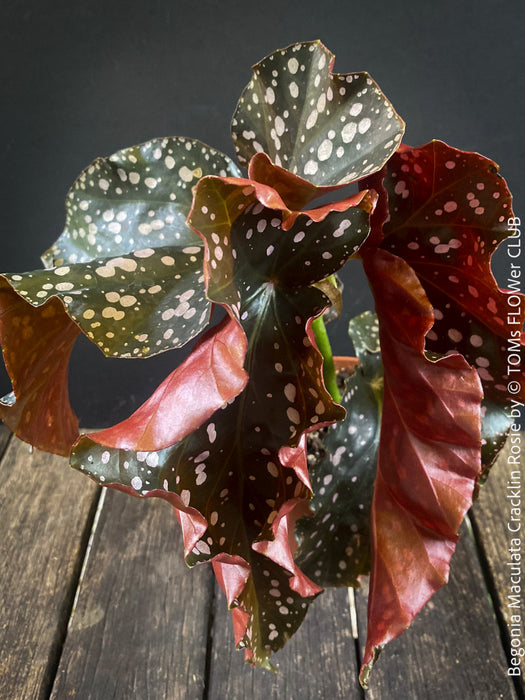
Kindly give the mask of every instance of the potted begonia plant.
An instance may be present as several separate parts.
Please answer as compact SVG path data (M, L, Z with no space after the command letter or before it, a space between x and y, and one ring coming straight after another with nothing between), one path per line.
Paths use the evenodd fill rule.
M250 663L270 667L270 657L299 627L312 600L327 586L355 586L369 573L368 634L361 675L363 685L381 648L404 630L447 577L460 523L503 443L508 426L506 345L518 326L509 324L506 292L499 289L490 268L492 252L512 233L511 194L492 160L436 141L415 148L402 143L404 123L368 73L332 73L334 56L318 41L296 44L273 53L256 65L233 115L232 134L239 164L194 138L160 137L96 160L81 173L67 196L65 231L43 255L44 270L0 276L0 341L14 392L0 400L0 417L17 436L41 449L70 457L70 464L101 484L141 497L160 497L171 503L181 524L187 564L211 563L232 611L236 642ZM82 435L68 398L67 375L69 356L81 332L110 357L145 358L198 340L190 354L128 419L110 428ZM336 275L349 259L361 260L375 301L375 312L356 317L349 326L356 357L333 358L325 324L352 292L350 284L342 291ZM227 312L217 322L214 308Z

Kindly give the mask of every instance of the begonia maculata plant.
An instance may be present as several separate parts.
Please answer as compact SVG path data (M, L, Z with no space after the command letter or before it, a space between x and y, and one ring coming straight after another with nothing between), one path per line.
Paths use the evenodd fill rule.
M270 657L297 630L314 598L327 586L355 586L369 574L368 634L361 673L363 685L381 648L404 631L427 601L447 580L460 525L505 438L507 386L506 344L517 328L507 323L507 292L499 289L491 271L491 254L510 233L511 196L497 166L487 158L434 141L415 148L402 143L404 123L368 73L333 73L334 56L319 41L296 44L272 54L256 65L231 120L238 162L195 139L162 137L97 160L82 172L67 196L65 231L43 255L44 270L0 276L0 339L13 390L0 404L0 418L16 435L40 449L70 457L71 465L101 484L141 497L162 497L173 506L181 526L187 564L211 563L232 611L236 642L250 663L271 668ZM68 396L68 360L78 335L83 333L109 357L145 358L197 340L192 351L134 414L115 426L81 436ZM350 284L342 292L336 275L350 258L361 260L375 301L375 312L356 317L349 326L356 358L333 358L325 323L352 292ZM306 457L314 436L318 451L314 460ZM227 311L214 323L212 315L216 306Z

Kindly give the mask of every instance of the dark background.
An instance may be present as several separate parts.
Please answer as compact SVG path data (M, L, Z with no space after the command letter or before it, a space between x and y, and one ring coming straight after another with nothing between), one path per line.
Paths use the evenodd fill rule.
M522 78L524 62L525 7L520 0L464 2L425 0L414 2L305 0L298 2L267 0L256 3L222 0L125 0L2 0L0 7L0 271L27 271L40 266L39 255L60 235L64 220L64 202L67 190L81 170L96 157L157 136L180 135L197 138L233 156L228 124L241 91L251 76L250 66L272 51L294 42L320 38L336 56L336 72L368 70L407 123L405 142L417 146L437 137L456 147L483 153L498 163L515 196L515 214L523 213L525 149L522 135L525 109ZM149 360L105 360L96 347L82 337L74 351L71 367L71 398L82 425L104 426L128 415L181 359L176 350ZM351 263L345 275L348 287L354 282L347 317L371 307L358 265ZM335 352L349 354L344 339L346 318L336 327ZM503 250L496 255L496 274L503 285L509 262ZM0 365L0 396L11 390L5 370Z

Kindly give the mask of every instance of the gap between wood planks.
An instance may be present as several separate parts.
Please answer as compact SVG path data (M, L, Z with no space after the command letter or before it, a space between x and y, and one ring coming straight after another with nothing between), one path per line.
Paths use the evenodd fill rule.
M62 624L57 630L57 650L54 658L50 659L48 678L48 684L43 689L46 698L50 698L57 675L70 623L79 595L82 580L88 561L94 536L105 497L105 489L99 488L87 516L84 530L82 534L78 559L71 581L68 594L64 602L61 618Z
M78 598L80 586L89 561L92 545L104 505L106 489L99 489L93 499L86 518L81 537L81 544L65 598L62 604L62 612L55 636L56 645L54 654L49 660L42 689L45 697L49 697L59 666L65 641L67 637L69 624ZM475 544L477 557L482 569L486 590L489 594L491 603L497 619L499 632L508 660L510 643L507 624L502 613L503 591L494 576L494 553L490 554L487 548L491 543L484 539L483 532L488 528L482 510L475 510L471 513L473 525L467 517L468 536ZM211 600L208 619L208 633L206 657L204 697L207 697L211 672L212 632L216 618L216 598L215 593ZM359 664L359 641L355 641L358 634L354 589L348 589L348 602L352 635L354 639L356 656ZM9 436L3 435L0 425L0 458L3 458L9 442ZM517 697L523 699L523 690L519 682L513 679ZM503 483L500 475L494 474L493 484ZM500 517L495 513L494 518Z

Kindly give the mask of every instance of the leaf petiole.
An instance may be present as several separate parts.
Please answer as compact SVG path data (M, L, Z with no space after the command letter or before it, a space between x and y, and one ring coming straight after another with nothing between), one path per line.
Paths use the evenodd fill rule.
M317 346L323 357L323 376L325 385L332 397L337 403L341 402L341 395L337 385L337 379L335 366L331 347L327 332L325 323L322 315L313 321L311 327L315 337Z

